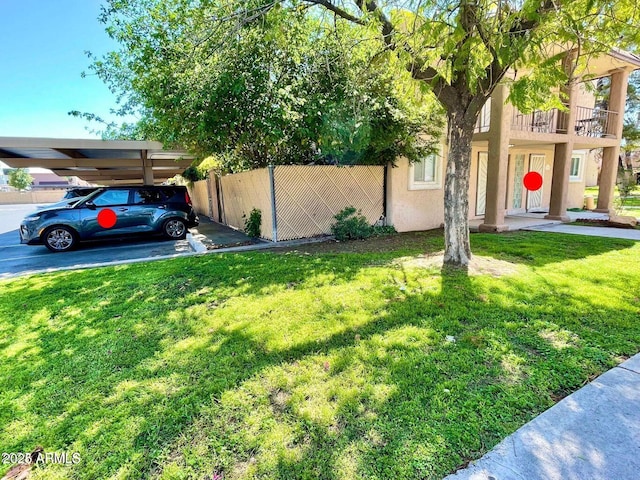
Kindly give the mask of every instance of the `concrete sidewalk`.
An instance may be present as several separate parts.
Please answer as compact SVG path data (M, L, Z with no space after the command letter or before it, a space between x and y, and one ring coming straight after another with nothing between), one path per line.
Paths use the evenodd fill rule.
M445 480L633 480L640 478L640 353L607 372L540 415L501 442L491 451L465 469L448 476Z
M533 226L523 228L523 230L534 231L541 231L555 233L563 233L601 237L627 239L640 241L640 230L634 229L627 229L607 227L596 227L575 225L571 224L562 223L560 224Z
M249 245L256 243L261 243L261 240L253 240L244 233L222 224L212 221L204 215L200 215L200 223L197 227L189 229L193 240L190 242L195 251L199 252L226 247ZM196 247L197 243L201 244L202 248Z

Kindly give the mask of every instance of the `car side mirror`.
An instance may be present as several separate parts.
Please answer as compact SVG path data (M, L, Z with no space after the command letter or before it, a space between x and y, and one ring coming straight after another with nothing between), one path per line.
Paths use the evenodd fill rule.
M86 201L84 205L91 210L95 210L96 209L96 205L91 201Z

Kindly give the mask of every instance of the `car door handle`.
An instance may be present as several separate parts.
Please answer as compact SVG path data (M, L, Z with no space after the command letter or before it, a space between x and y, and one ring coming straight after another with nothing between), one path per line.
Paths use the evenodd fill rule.
M123 212L128 211L128 208L120 208L119 211Z

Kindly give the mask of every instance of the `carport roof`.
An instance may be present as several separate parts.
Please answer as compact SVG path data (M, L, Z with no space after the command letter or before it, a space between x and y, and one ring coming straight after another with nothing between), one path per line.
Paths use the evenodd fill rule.
M147 141L38 138L26 137L0 137L0 161L13 168L41 167L49 169L60 176L75 176L89 182L106 185L123 184L143 184L160 183L177 174L181 174L193 161L194 157L184 150L164 150L161 142Z

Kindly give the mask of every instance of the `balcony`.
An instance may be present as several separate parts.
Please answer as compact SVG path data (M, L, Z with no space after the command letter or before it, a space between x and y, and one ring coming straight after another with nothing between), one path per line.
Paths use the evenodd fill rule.
M520 112L514 108L512 127L513 130L525 131L539 133L566 133L566 116L556 108L548 111L536 111L526 114Z
M595 108L577 107L575 134L583 136L596 137L615 138L616 136L614 129L616 124L618 112Z
M600 108L577 107L576 106L575 134L582 136L606 138L615 138L614 125L615 126L618 113ZM512 125L512 129L537 133L558 133L563 134L567 133L567 114L557 109L553 109L548 111L535 111L531 113L524 114L514 109Z

